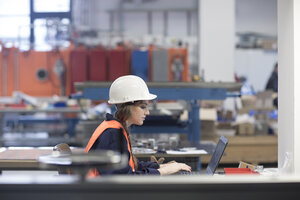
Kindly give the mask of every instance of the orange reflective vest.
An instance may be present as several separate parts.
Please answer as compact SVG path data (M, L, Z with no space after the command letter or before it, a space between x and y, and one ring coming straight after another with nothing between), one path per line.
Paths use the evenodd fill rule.
M122 125L118 121L114 120L109 120L111 121L103 121L97 128L94 132L89 141L85 149L85 152L88 153L91 148L94 144L95 142L104 131L109 128L122 129L123 135L125 136L127 143L127 147L130 154L129 164L133 172L135 171L135 167L131 150L129 143L130 144L128 139L127 134L125 130ZM90 170L88 177L93 177L98 176L100 175L97 169Z

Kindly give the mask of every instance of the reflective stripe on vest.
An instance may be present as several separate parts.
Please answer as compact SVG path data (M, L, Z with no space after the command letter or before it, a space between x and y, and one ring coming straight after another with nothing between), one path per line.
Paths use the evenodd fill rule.
M129 142L126 131L120 123L114 120L109 120L111 121L103 121L97 128L94 132L89 141L86 147L85 151L87 154L95 142L104 131L109 128L122 129L123 135L125 136L127 143L127 147L130 154L129 164L132 169L133 173L135 171L134 162L132 156L131 148L130 147ZM91 175L91 171L90 170L89 177L100 175L96 173L96 172L98 170L93 170L93 172ZM94 173L95 173L97 174L93 174Z

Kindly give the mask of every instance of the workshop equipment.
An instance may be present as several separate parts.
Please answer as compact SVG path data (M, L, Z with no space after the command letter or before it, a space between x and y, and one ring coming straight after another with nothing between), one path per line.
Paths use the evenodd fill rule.
M74 83L76 82L80 82L87 81L88 79L88 71L87 73L88 65L88 55L87 51L81 50L74 50L72 51L71 51L70 55L71 79L71 91L73 94L75 90L74 87Z
M100 50L96 49L98 50L90 50L89 63L89 80L92 81L107 81L108 74L107 63L107 52L104 50Z
M131 66L131 70L133 75L136 75L142 78L143 80L148 81L149 79L148 73L149 63L149 55L148 51L144 50L133 50L132 53Z
M61 96L65 96L66 94L66 67L62 59L60 58L58 58L55 63L54 67L53 68L54 73L57 75L59 82L60 90L60 94Z
M190 81L188 66L188 52L187 48L171 48L168 50L169 56L169 63L168 67L169 71L169 77L168 75L169 81L182 81L186 82Z
M151 73L152 81L156 82L160 81L164 81L167 82L168 80L168 51L164 49L156 49L152 51L151 64Z
M108 79L109 81L113 81L119 77L124 75L128 75L130 73L129 68L129 58L128 53L130 53L126 50L109 50L108 53L109 64L107 65L109 66L108 69L109 74Z

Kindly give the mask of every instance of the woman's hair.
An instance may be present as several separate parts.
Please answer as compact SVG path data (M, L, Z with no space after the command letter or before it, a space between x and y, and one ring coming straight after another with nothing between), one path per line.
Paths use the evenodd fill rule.
M143 101L134 101L136 102L131 102L127 103L119 104L116 105L117 110L115 113L115 118L121 123L127 134L128 139L130 148L132 153L132 146L131 143L130 133L126 124L126 120L130 118L131 114L131 107L133 106L137 106L143 103ZM133 154L132 154L134 163L135 164L135 168L137 168L137 160Z
M142 101L134 101L136 102L131 102L120 104L116 104L117 111L115 113L115 118L122 123L123 126L127 128L125 122L126 124L126 120L130 118L131 114L130 108L133 106L138 106L144 102Z
M134 103L126 103L122 104L118 104L116 105L117 111L115 113L115 118L122 123L123 126L124 124L124 128L126 128L126 124L125 124L127 119L129 119L131 115L130 109L133 104L134 106Z

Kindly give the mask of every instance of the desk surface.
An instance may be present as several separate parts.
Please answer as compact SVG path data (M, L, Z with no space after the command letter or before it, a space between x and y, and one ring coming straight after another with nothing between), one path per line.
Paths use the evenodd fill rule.
M0 151L0 170L9 169L39 169L39 164L37 160L38 157L42 155L48 155L52 153L52 147L38 148L29 148L23 147L25 148L1 148ZM81 152L84 150L82 149L72 149L72 151Z
M138 158L143 157L149 157L152 155L153 155L157 157L193 157L198 157L209 154L208 153L208 152L202 149L199 149L195 150L183 150L179 151L171 150L167 150L166 153L159 153L155 151L151 152L149 152L137 151L133 150L134 155Z

